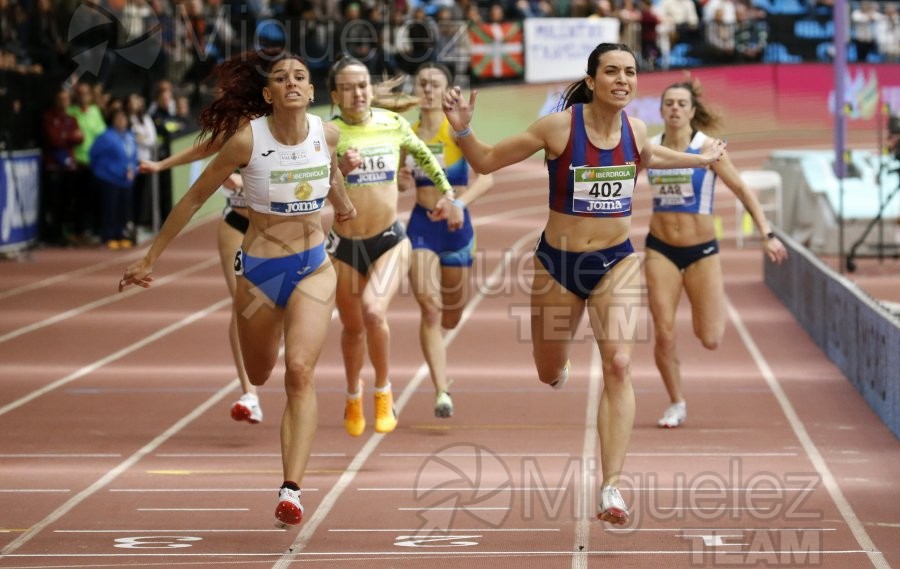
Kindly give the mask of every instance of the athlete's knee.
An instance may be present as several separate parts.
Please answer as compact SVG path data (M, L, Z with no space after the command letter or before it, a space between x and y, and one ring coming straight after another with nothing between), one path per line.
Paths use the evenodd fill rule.
M380 304L366 305L363 310L363 321L366 330L379 329L384 326L386 319L386 310Z
M611 380L616 381L623 381L628 377L631 363L631 357L626 351L616 351L613 356L608 362L604 360L603 365L604 379L607 383Z
M285 380L285 390L288 395L303 393L313 389L314 366L311 361L299 360L286 363Z
M673 330L669 331L661 329L657 329L654 336L654 352L668 354L674 352L676 345L676 337Z
M421 315L423 323L429 328L437 326L441 321L442 316L440 306L435 298L430 297L420 302Z

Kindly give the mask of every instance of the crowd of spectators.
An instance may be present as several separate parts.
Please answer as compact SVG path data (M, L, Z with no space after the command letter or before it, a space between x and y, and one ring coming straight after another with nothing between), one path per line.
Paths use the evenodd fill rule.
M685 46L702 65L762 61L772 37L770 26L773 8L784 2L825 22L834 0L216 0L101 0L85 5L79 0L0 0L0 150L35 147L44 149L41 240L55 244L99 243L103 234L104 202L90 148L121 110L127 120L138 158L164 158L171 150L171 140L194 129L193 110L213 97L211 72L222 59L263 44L285 45L303 56L311 67L319 92L323 92L327 67L345 52L365 62L375 77L411 72L423 61L439 59L461 75L468 73L469 51L466 27L473 23L507 22L539 17L614 18L620 22L620 39L638 54L645 69L666 68L673 46ZM900 61L900 19L896 2L853 1L850 22L855 61ZM156 227L171 208L171 177L167 172L149 179L134 172L128 183L131 205L124 234L102 240L112 247L130 247L142 227Z

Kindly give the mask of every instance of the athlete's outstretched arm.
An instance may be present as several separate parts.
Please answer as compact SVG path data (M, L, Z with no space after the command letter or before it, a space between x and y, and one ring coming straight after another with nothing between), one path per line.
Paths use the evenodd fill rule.
M477 91L472 91L468 100L463 98L459 87L453 87L444 96L443 110L451 125L457 133L458 143L466 159L475 171L481 174L487 174L509 165L525 160L540 150L546 149L550 129L554 122L551 114L533 123L526 131L509 137L492 146L477 139L470 126L474 111Z
M236 169L246 164L249 159L252 147L252 137L249 126L245 126L224 144L218 154L206 168L197 180L171 211L144 257L127 267L119 284L119 291L132 284L148 288L152 279L151 274L156 261L172 240L176 237L192 218L197 211Z
M710 166L741 202L746 210L750 214L756 225L760 235L764 236L763 245L766 254L771 261L779 264L788 258L787 250L777 237L765 238L772 230L755 194L743 180L726 153L718 161Z

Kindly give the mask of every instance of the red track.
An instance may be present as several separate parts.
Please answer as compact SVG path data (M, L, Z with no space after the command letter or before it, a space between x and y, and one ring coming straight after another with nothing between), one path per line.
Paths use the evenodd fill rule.
M305 520L297 530L275 530L271 516L281 478L278 429L283 397L277 373L260 394L267 418L258 426L232 422L227 411L238 394L226 337L229 303L215 253L214 222L203 223L177 240L159 264L154 288L117 296L115 286L124 265L138 254L95 250L43 250L29 263L5 264L0 288L0 368L3 390L0 400L0 567L286 567L293 565L324 567L614 567L813 566L828 568L900 567L898 442L762 283L759 249L734 250L731 192L719 191L718 211L726 216L723 261L731 310L722 348L707 353L692 336L686 303L679 313L680 341L690 413L686 426L667 432L653 426L667 399L653 363L648 314L641 320L633 370L639 410L625 477L635 522L618 530L593 519L596 481L594 415L601 382L596 352L587 330L573 348L573 377L563 392L550 391L535 379L528 340L527 258L545 218L545 175L539 161L500 171L494 192L474 207L480 253L474 279L487 293L474 297L459 329L447 337L456 414L450 421L432 417L433 393L417 340L418 310L407 288L391 307L393 384L402 422L394 434L350 438L342 432L343 378L336 322L318 367L320 427L304 490ZM732 152L739 168L759 167L763 159L749 144ZM649 206L636 203L634 242L642 250Z

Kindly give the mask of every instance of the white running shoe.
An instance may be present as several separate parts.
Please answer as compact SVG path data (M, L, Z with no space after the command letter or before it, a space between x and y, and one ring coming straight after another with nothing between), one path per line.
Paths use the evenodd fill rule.
M435 400L434 413L437 418L448 418L452 417L454 409L452 400L449 393L445 391L441 391L437 395Z
M241 396L239 400L232 405L231 412L232 418L237 421L247 421L253 424L257 424L261 422L263 418L263 413L260 406L258 396L251 393L246 393Z
M279 502L275 511L275 526L283 529L291 525L297 525L302 521L304 509L300 501L301 490L296 491L282 487L279 492Z
M659 420L657 424L659 428L675 428L681 425L685 422L687 416L686 411L686 404L685 400L680 402L671 404L664 412L663 416Z
M629 514L627 507L618 489L613 486L606 486L601 489L601 501L598 510L598 518L609 523L622 525L628 522Z
M570 360L567 361L559 377L551 383L549 384L552 388L556 390L560 390L564 387L567 382L569 378Z

